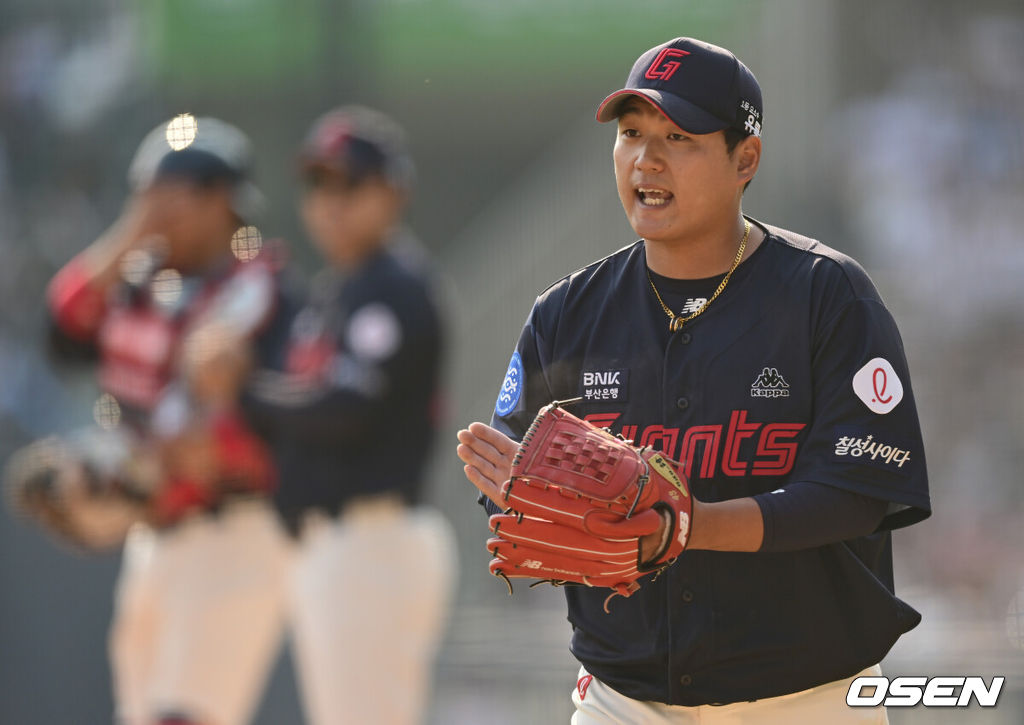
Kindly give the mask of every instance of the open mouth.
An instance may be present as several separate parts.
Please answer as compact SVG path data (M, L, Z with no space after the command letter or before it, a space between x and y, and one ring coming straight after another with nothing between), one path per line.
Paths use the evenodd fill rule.
M672 193L668 191L651 187L638 187L636 190L637 197L644 206L651 207L658 207L666 205L673 197Z

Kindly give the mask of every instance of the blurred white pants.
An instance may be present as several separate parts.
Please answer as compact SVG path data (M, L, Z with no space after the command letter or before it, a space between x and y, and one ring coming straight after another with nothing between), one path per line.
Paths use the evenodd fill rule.
M424 508L410 509L389 498L352 503L337 520L312 514L305 522L292 573L292 603L293 650L307 722L313 725L410 725L423 720L432 674L432 667L445 625L456 572L454 533L449 523L436 511Z
M590 675L581 667L572 699L576 709L571 720L572 725L618 725L625 722L634 725L762 725L887 725L888 721L885 708L851 708L845 702L851 682L858 676L880 675L881 669L876 665L852 677L788 695L720 706L709 705L692 707L667 705L663 703L634 700L621 694Z
M204 725L243 725L251 718L281 640L285 611L285 581L290 545L267 501L231 502L218 516L197 515L168 530L155 531L142 525L131 532L125 545L123 565L116 591L114 619L110 635L110 651L118 722L127 725L150 725L160 713L180 713L199 720Z

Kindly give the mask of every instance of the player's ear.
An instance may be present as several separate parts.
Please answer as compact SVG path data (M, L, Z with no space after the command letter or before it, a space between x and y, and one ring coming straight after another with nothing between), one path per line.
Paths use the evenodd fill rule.
M733 155L736 164L737 180L740 184L746 185L753 179L758 169L762 151L761 138L751 135L742 140L735 149Z

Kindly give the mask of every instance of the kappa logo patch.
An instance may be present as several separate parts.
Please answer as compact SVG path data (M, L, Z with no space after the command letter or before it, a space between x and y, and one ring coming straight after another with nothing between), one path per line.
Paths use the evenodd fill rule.
M768 398L789 397L790 394L789 385L775 367L764 367L762 371L753 382L751 386L751 397L761 397Z
M618 370L584 371L581 375L581 396L586 400L609 400L621 402L627 402L629 370L619 369Z

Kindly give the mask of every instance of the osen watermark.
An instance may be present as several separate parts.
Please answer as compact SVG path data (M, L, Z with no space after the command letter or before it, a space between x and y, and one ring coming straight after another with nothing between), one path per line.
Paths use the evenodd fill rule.
M849 707L912 707L920 704L926 707L948 707L957 708L968 707L973 699L982 707L995 707L1005 679L1002 675L993 677L987 685L984 678L976 676L938 676L934 677L914 676L899 676L891 679L883 676L861 676L852 681L846 700Z

